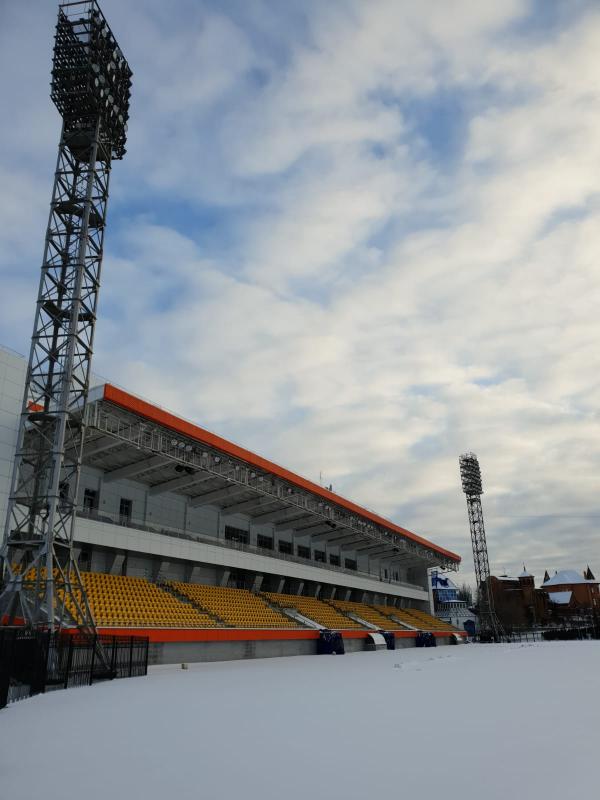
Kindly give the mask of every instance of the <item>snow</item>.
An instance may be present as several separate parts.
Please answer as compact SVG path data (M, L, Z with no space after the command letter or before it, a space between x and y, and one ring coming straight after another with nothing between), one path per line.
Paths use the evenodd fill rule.
M524 565L523 571L519 574L518 578L526 578L535 577L530 573L529 573L525 567Z
M558 572L551 578L543 583L542 586L545 587L555 585L578 584L595 584L599 581L589 580L585 579L581 574L574 570L563 570Z
M557 604L561 605L565 605L569 604L571 599L572 593L571 591L563 591L561 592L548 593L549 598L551 602Z
M322 800L443 796L445 800L504 800L512 785L517 798L548 800L597 796L597 739L600 686L600 641L509 645L478 645L190 665L188 670L172 667L153 668L149 677L116 681L79 689L54 692L17 703L0 712L0 779L2 800L28 800L39 795L46 800L107 800L163 800L167 798L225 800ZM441 712L450 725L436 724Z

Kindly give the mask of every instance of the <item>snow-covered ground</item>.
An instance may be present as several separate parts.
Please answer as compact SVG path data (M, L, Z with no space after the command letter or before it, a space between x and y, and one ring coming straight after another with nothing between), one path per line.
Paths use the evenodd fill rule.
M187 671L171 667L154 668L149 676L52 693L12 705L0 713L0 797L4 800L71 800L129 800L200 800L279 800L411 798L552 800L595 796L598 789L598 741L600 702L600 641L524 645L470 645L432 649L190 665Z

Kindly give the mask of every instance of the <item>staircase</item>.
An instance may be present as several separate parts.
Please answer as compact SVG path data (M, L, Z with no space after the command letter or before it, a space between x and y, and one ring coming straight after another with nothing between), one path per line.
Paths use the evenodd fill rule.
M178 601L191 607L205 614L214 621L221 627L230 627L223 619L208 609L194 602L185 596L181 594L175 589L167 583L160 582L156 584L158 588L174 596Z

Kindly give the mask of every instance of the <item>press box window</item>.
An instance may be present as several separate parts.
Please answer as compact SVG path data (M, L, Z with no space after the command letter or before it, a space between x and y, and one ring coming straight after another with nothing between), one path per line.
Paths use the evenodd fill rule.
M247 530L237 528L233 526L226 525L224 531L224 538L227 540L244 544L247 544L249 540L249 535Z
M96 511L98 508L98 491L91 489L84 489L83 507L84 511L88 513Z
M293 554L293 546L291 542L283 541L279 541L278 546L279 552L286 554Z
M326 563L326 556L325 551L323 551L315 550L314 555L314 561L322 563Z
M258 534L257 539L257 546L264 549L273 550L273 538L268 536Z
M309 547L298 545L297 550L297 555L302 558L309 559L311 558L311 552Z
M119 514L119 519L122 524L127 524L131 521L132 513L132 499L122 498L120 499Z
M355 570L357 569L357 564L356 560L346 558L344 561L344 565L346 569Z
M339 555L331 554L329 556L329 562L331 565L338 566L340 565L340 559Z

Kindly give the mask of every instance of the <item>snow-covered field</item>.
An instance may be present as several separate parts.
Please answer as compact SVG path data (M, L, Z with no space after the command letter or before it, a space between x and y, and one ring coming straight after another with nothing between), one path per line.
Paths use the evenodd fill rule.
M0 797L4 800L134 799L278 800L412 798L548 800L594 796L598 788L598 736L600 721L600 641L525 645L471 645L430 649L191 665L187 672L173 667L154 668L149 676L53 693L17 703L0 712Z

